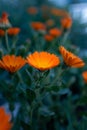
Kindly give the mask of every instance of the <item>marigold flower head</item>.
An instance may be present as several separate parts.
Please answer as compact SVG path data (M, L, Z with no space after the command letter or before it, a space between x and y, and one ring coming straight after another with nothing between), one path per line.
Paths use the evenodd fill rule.
M54 20L50 19L46 21L46 26L50 27L54 25Z
M4 69L12 73L13 73L19 70L20 69L26 64L26 60L21 57L21 56L10 55L6 55L2 57L2 60L0 60L0 68Z
M8 19L8 15L5 11L4 13L3 11L2 16L0 19L0 28L3 29L7 29L11 27L11 25Z
M5 35L5 31L2 29L0 29L0 37L3 37Z
M8 35L13 36L18 35L19 31L20 33L20 28L14 27L15 28L10 28L7 30L8 34Z
M44 37L46 41L50 41L49 42L53 40L54 38L52 35L48 34L47 33Z
M57 28L53 28L49 30L49 34L53 36L54 37L59 37L62 33L63 32L59 29Z
M33 29L38 31L39 30L46 30L46 27L43 23L39 22L32 22L31 25Z
M61 24L63 28L67 29L71 28L72 24L72 20L71 17L66 17L61 19Z
M85 83L87 83L87 71L84 71L82 74L83 78Z
M42 11L48 11L49 10L49 6L45 5L42 5L41 8Z
M12 126L12 125L11 121L10 123L11 115L6 113L4 108L2 107L0 107L0 130L11 130Z
M35 7L29 7L27 10L29 14L34 15L38 13L38 9Z
M58 64L59 66L60 60L56 55L48 53L49 52L34 52L34 53L29 55L27 58L27 63L34 67L35 68L41 71L44 71L52 68L57 66Z
M67 50L62 46L60 46L59 49L60 52L66 65L71 67L78 68L82 67L86 64L82 61L84 60L82 60L77 56Z
M52 8L50 11L52 15L65 17L66 16L68 15L68 12L64 10L55 8Z

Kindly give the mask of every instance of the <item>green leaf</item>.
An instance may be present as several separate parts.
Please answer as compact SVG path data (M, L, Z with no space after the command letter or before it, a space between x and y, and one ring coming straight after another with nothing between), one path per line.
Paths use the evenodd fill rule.
M47 87L46 90L50 92L53 91L58 92L59 91L59 87L57 86L50 86L52 87Z
M27 89L26 91L28 100L30 103L36 98L36 96L35 92L31 89Z
M70 93L70 90L67 88L63 89L62 89L58 92L61 96L62 95Z
M39 110L40 115L41 115L45 117L51 116L55 115L55 113L51 111L48 107L44 106L40 107Z

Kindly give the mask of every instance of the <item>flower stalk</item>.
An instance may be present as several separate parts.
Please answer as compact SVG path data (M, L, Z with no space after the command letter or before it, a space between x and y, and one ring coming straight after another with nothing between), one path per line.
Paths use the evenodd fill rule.
M7 51L10 52L10 49L8 41L8 34L6 29L5 31L5 40Z

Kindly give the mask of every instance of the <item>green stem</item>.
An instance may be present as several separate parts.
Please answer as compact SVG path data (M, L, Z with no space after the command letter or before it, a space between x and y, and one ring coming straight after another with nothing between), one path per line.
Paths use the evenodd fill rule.
M51 42L51 46L50 44L49 48L46 49L49 51L51 50L54 49L55 44L58 42L58 38L56 38Z
M34 82L34 78L33 77L28 70L27 68L26 70L25 70L30 79L31 79L32 83Z
M30 117L30 126L31 130L32 130L32 125L33 113L33 108L31 106Z
M17 71L17 75L21 83L24 84L23 80L20 73L18 72Z
M10 48L8 42L8 37L7 30L5 30L5 38L6 46L8 53L10 50Z
M68 31L66 32L65 32L61 42L59 43L62 45L64 45L66 41L69 34L69 31Z
M63 76L64 72L66 72L69 68L67 66L67 69L62 69L62 67L60 72L58 72L58 76L57 74L55 78L53 81L50 86L50 87L54 85L57 81L60 81L61 77L62 74Z
M35 82L35 87L36 99L32 102L30 110L30 130L33 130L33 115L34 109L39 105L37 104L42 104L41 100L42 100L40 91L41 89L41 82L40 82L42 78L40 77L43 77L43 73L39 72L39 77L36 83ZM38 89L37 87L38 83L40 87ZM26 71L29 75L30 77L30 75L27 70Z
M2 39L0 37L0 47L2 47Z
M17 40L18 40L17 36L14 36L12 40L13 40L12 44L12 48L15 48L16 46Z

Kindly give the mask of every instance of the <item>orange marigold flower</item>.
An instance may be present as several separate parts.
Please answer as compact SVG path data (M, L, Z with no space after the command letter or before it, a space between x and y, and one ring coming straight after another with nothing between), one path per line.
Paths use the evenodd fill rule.
M52 14L56 16L62 16L63 17L68 16L68 12L64 10L55 8L53 8L50 10L51 14Z
M87 71L84 71L82 74L83 78L85 83L87 83Z
M66 17L61 19L61 24L63 28L67 29L71 28L72 24L72 20L71 17Z
M39 30L46 30L46 27L43 23L39 22L32 22L31 25L33 29L38 31Z
M10 55L6 55L2 57L2 60L0 60L0 68L4 69L12 73L13 73L19 70L20 69L26 64L26 60L21 57L21 56Z
M5 31L1 29L0 30L0 37L3 37L5 35Z
M19 31L20 33L20 28L15 27L13 28L9 28L8 31L7 31L10 36L13 36L18 35Z
M27 10L29 14L34 15L38 13L38 9L35 7L29 7Z
M52 41L54 38L52 35L46 34L44 37L46 41Z
M11 130L12 126L12 125L11 121L10 123L11 115L6 113L4 108L2 107L0 107L0 130Z
M82 60L78 57L64 48L63 46L60 46L59 49L60 52L63 57L64 61L66 65L71 67L78 68L82 67L86 64L82 61L84 60Z
M61 35L62 31L60 29L56 28L53 28L49 30L49 34L53 36L54 37L59 37Z
M46 26L50 27L54 25L54 20L50 19L46 21Z
M3 11L2 16L0 19L0 28L2 29L6 29L11 27L11 25L8 19L8 15L5 11L4 13Z
M27 63L34 67L35 68L41 71L44 71L52 68L57 66L58 64L59 66L60 60L56 55L48 53L49 52L34 52L34 53L29 55L27 58Z
M41 8L42 11L48 11L49 10L49 6L45 5L42 5Z

